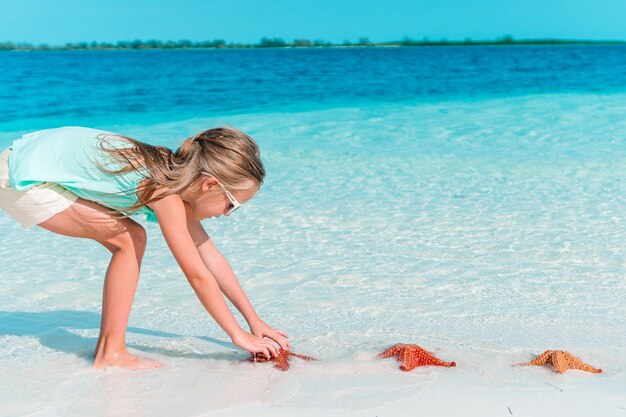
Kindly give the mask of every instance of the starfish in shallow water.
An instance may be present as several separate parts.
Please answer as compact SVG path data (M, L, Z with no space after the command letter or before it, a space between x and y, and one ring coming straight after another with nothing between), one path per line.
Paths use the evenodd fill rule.
M566 351L558 350L547 350L531 361L529 362L518 364L523 366L530 365L541 366L545 366L550 368L556 372L563 373L571 369L584 371L594 373L601 373L602 369L594 368Z
M289 360L291 356L296 357L307 361L318 360L308 356L294 353L287 350L281 350L278 356L272 357L271 359L266 357L263 353L257 353L251 356L249 360L251 362L266 362L271 361L275 363L274 367L283 371L289 370Z
M410 371L419 366L426 366L431 365L447 367L452 367L456 366L456 362L445 362L437 358L430 352L414 344L397 344L378 354L378 357L383 358L388 358L394 356L400 363L400 369L404 371Z

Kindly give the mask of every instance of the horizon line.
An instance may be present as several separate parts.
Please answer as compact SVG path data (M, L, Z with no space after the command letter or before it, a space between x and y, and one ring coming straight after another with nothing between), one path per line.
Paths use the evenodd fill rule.
M625 44L626 40L597 40L547 37L549 38L523 38L517 39L510 35L506 35L491 39L474 40L468 37L463 40L431 39L424 37L419 40L406 36L401 40L370 42L368 37L359 37L356 42L345 40L341 42L334 42L317 39L294 38L289 42L280 37L263 37L257 42L228 42L223 39L192 41L188 39L172 40L147 39L121 40L113 42L105 41L89 41L67 42L63 44L56 44L7 41L0 41L0 51L21 50L62 50L145 49L185 49L189 48L202 49L254 48L283 47L329 47L352 46L358 47L369 46L440 46L479 45L554 44Z

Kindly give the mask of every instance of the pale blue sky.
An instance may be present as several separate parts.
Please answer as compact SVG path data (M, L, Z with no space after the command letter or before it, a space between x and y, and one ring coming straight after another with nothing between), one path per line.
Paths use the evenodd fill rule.
M0 41L16 41L55 44L82 41L111 41L141 39L177 40L181 39L202 40L219 38L236 42L257 42L262 36L279 37L289 40L296 38L322 39L337 42L347 39L353 41L363 35L374 41L397 40L405 36L416 38L446 39L490 39L507 34L520 38L541 38L545 37L626 40L626 0L415 0L320 0L314 1L260 0L175 0L0 0Z

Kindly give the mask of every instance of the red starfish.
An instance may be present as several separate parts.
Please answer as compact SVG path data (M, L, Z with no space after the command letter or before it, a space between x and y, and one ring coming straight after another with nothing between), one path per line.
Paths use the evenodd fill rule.
M251 356L249 359L250 362L266 362L270 361L275 362L274 367L283 371L289 370L289 358L292 356L305 360L309 361L318 359L307 356L294 353L287 350L281 350L278 356L268 359L265 355L261 353L257 353Z
M457 366L455 362L445 362L435 357L432 353L427 351L419 346L414 344L397 344L378 354L378 357L383 358L388 358L394 356L401 364L400 369L404 371L410 371L419 366L426 366L431 365L449 367Z
M594 368L580 360L580 359L565 351L559 350L547 350L529 362L518 364L524 366L528 365L543 366L547 366L556 372L563 373L567 372L570 369L581 370L593 373L601 373L602 369Z

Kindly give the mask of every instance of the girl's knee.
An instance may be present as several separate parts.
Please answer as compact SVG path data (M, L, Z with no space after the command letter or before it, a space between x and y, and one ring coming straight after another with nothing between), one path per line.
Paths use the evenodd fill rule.
M144 227L134 221L131 220L124 222L124 228L115 236L107 241L108 245L104 245L112 252L116 252L120 250L131 250L139 255L143 255L145 251L147 243L147 234Z
M131 227L131 231L129 233L134 245L136 252L142 255L145 251L147 244L147 232L143 226L135 222L133 222Z

